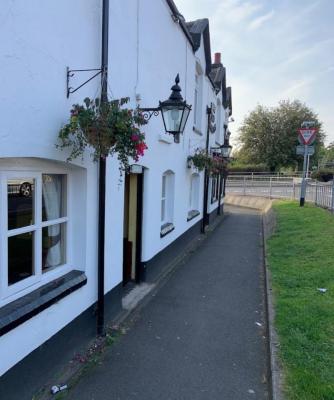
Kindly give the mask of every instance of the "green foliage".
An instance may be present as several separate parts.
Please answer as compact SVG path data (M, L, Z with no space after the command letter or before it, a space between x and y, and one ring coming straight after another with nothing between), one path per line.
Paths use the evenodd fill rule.
M268 169L266 165L264 164L244 164L233 162L232 162L229 168L229 171L232 172L268 172Z
M211 168L211 158L206 152L204 149L196 149L196 150L193 156L188 156L187 161L193 165L198 171L202 171L207 168Z
M285 375L286 400L307 400L334 399L334 343L333 339L334 329L334 265L333 261L334 255L333 239L334 235L334 216L327 211L308 204L301 208L297 202L278 202L273 205L277 216L277 231L268 242L268 259L272 282L275 304L275 324L278 332L280 344L279 349ZM321 293L317 288L327 288L327 293Z
M120 163L120 172L127 170L129 165L128 158L132 158L136 161L142 156L147 148L145 141L145 135L140 131L139 127L147 123L140 111L128 109L123 107L129 100L129 98L123 98L116 100L101 103L99 99L92 100L86 97L83 105L76 104L72 106L70 120L59 132L59 144L56 146L61 149L70 148L71 152L68 158L68 161L72 160L83 155L86 147L92 147L94 162L101 158L116 153Z
M241 147L234 157L243 163L260 164L265 164L268 171L276 171L283 167L301 168L302 164L302 157L296 155L296 145L298 145L298 135L297 131L303 121L314 121L318 132L316 142L316 153L311 159L313 163L317 162L320 149L323 147L324 135L321 122L319 122L317 115L309 108L298 100L292 101L281 101L277 107L270 108L259 105L246 117L242 125L239 129L239 139Z
M322 166L326 167L330 165L332 165L334 168L334 142L333 142L323 149L320 158L320 162Z
M202 171L206 169L213 174L220 174L226 169L227 165L226 161L219 155L213 154L215 155L208 155L204 149L196 149L194 155L188 156L187 160L189 165L192 164L198 171Z
M327 182L333 179L334 169L322 169L312 172L311 177L313 179L323 182Z

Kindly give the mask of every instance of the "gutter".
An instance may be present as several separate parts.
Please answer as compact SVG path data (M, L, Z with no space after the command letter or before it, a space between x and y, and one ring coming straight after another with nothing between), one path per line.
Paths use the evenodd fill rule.
M105 262L104 255L105 247L105 216L106 174L106 156L100 156L99 161L99 199L98 222L98 289L97 312L97 334L101 336L104 335L105 328L104 301L104 286L105 280L104 276ZM103 0L102 17L102 45L101 68L102 72L101 77L101 103L108 101L107 87L108 71L108 47L109 25L109 0Z

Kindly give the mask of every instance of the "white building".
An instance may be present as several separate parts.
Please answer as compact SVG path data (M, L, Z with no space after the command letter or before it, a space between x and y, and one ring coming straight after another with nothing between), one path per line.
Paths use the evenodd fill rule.
M100 78L96 77L67 98L67 67L71 70L101 68L101 26L102 0L15 1L3 0L0 12L0 94L2 122L0 126L0 244L0 396L20 376L21 381L34 380L37 386L52 375L57 365L69 359L78 348L96 333L95 305L97 298L98 166L87 153L84 159L66 163L67 153L56 148L58 132L67 121L72 104L81 103L85 97L100 97ZM108 85L110 98L130 97L132 107L155 107L169 96L175 77L179 73L183 98L193 107L179 144L165 133L161 117L153 116L144 128L149 150L120 184L117 157L108 157L107 164L105 238L105 311L107 320L120 311L124 283L128 281L155 280L187 244L199 234L203 218L204 173L187 167L187 158L198 148L208 149L222 145L228 133L228 119L231 114L231 89L226 87L225 70L217 53L214 65L211 60L209 23L207 19L186 23L171 0L110 0ZM222 184L215 178L210 178L207 206L208 219L212 220L217 214ZM70 79L70 86L74 89L96 72L77 72ZM208 131L208 108L215 111L215 132Z

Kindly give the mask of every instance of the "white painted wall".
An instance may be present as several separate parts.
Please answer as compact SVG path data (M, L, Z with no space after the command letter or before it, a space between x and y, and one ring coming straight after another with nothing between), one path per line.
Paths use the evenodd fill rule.
M2 0L0 12L0 34L1 40L0 63L0 101L2 105L2 123L0 127L0 168L7 168L10 163L24 169L31 163L38 169L56 162L64 163L67 154L55 148L58 131L68 118L71 105L81 101L87 96L92 98L99 96L99 77L66 99L66 66L75 69L96 68L100 67L101 1L91 0L80 0L49 2L42 0ZM109 98L130 96L132 107L136 105L136 95L140 95L142 107L157 107L159 101L167 98L177 73L179 73L183 97L192 105L194 101L195 66L198 61L205 71L204 43L195 54L179 25L172 20L170 10L165 0L110 0L109 66ZM191 114L180 143L176 144L166 138L161 117L153 117L144 128L149 149L139 163L145 167L143 237L142 260L148 261L201 219L201 215L187 222L191 172L186 166L186 158L198 147L205 148L206 128L206 106L218 101L208 77L204 77L202 109L202 135L193 132L193 118ZM88 280L87 285L0 338L0 376L24 357L52 336L97 300L97 183L98 169L87 154L83 160L76 160L73 165L61 164L81 179L82 187L76 188L82 197L80 208L73 207L73 220L79 221L80 216L85 222L84 226L72 224L72 234L77 234L84 244L84 257L73 264L73 268L85 270ZM120 183L117 159L113 157L107 161L105 292L109 291L122 281L122 265L124 184ZM172 170L175 174L174 222L175 231L160 239L161 178L165 170ZM89 73L81 73L71 81L74 87L89 77ZM203 173L200 174L199 211L203 209ZM77 192L72 189L70 202L77 204ZM20 296L0 300L0 306ZM210 145L214 146L215 134L210 134ZM217 207L209 204L209 212ZM74 244L77 254L80 246ZM23 291L21 295L34 288Z

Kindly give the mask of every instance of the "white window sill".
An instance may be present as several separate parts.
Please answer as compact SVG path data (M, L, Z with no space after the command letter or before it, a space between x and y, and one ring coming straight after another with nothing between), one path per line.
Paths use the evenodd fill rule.
M174 230L175 228L173 224L174 223L166 223L161 226L160 236L161 238L165 236Z
M197 134L201 136L203 136L203 134L200 129L196 128L198 127L193 126L193 131Z
M173 136L165 133L166 134L159 134L159 139L158 137L159 142L165 143L168 144L172 144L173 142Z
M46 284L24 296L0 308L0 337L18 326L46 309L71 293L84 286L87 282L87 278L83 271L73 270L72 271L63 276L56 279Z
M187 218L187 222L188 222L200 215L200 212L197 210L192 210L188 212Z

